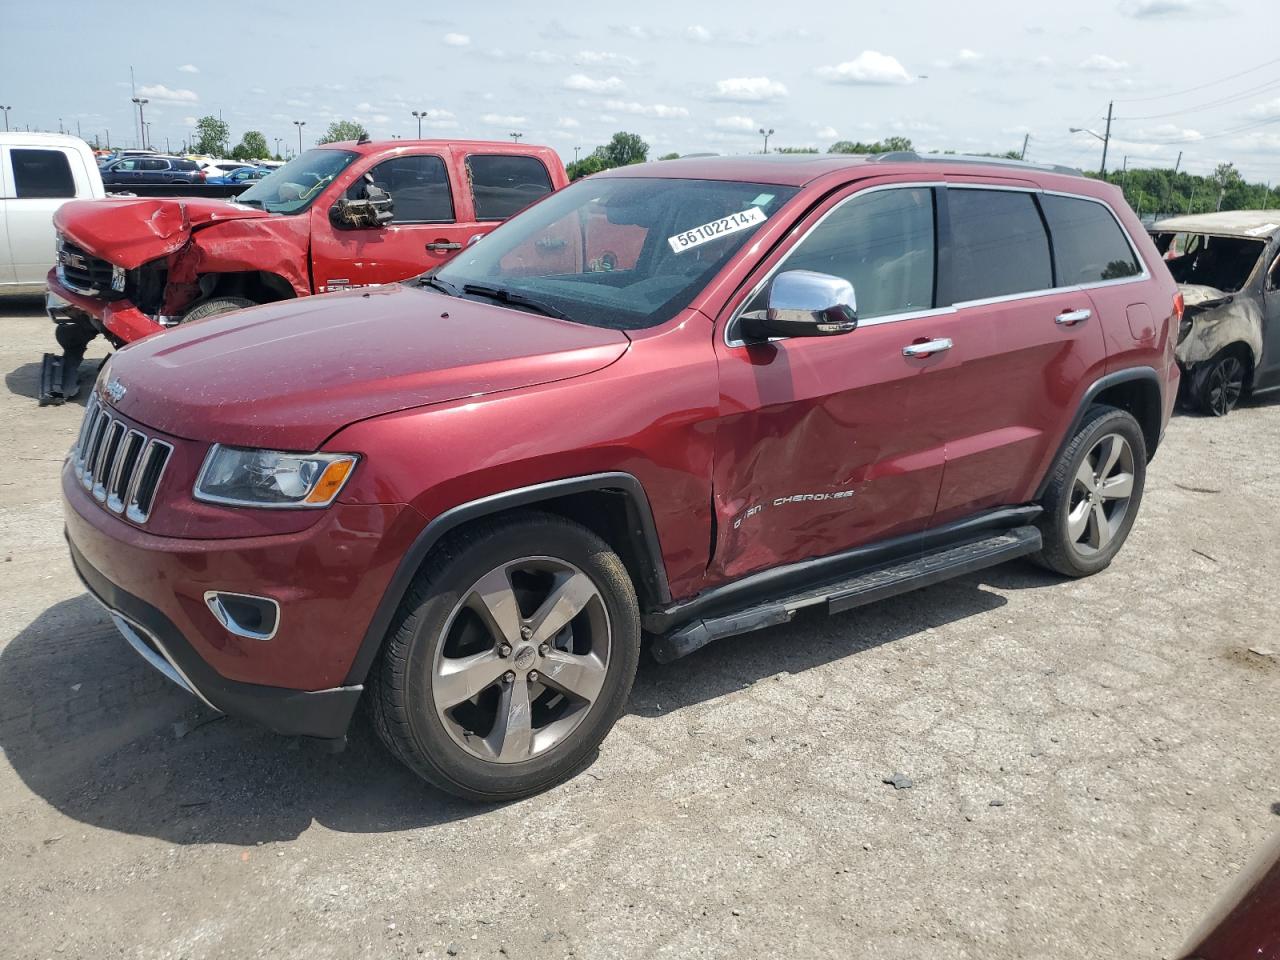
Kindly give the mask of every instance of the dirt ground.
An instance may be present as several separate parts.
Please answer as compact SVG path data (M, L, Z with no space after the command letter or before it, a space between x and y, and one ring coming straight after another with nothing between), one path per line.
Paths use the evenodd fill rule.
M819 616L715 645L671 666L644 665L629 710L588 770L560 789L501 808L477 808L440 796L394 764L362 725L339 756L207 713L153 672L124 643L72 574L62 538L57 475L83 406L36 407L38 357L54 343L38 301L0 300L0 447L8 464L0 495L0 956L19 958L488 958L791 957L981 958L1168 957L1250 854L1280 825L1279 657L1249 652L1277 648L1274 587L1280 574L1280 402L1250 404L1223 420L1178 416L1151 471L1135 534L1110 570L1089 580L1067 583L1018 562L834 619ZM882 781L898 772L915 782L900 791Z

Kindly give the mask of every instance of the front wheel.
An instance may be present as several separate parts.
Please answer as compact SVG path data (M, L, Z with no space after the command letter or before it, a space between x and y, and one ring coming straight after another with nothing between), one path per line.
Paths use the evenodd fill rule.
M1097 572L1108 566L1125 541L1135 521L1144 490L1147 454L1143 432L1131 413L1109 406L1095 405L1088 413L1055 465L1042 504L1045 510L1038 522L1043 541L1042 550L1033 557L1036 562L1067 577L1083 577Z
M427 781L454 795L477 801L509 800L544 789L572 775L585 764L616 721L626 703L638 664L640 637L638 603L623 563L604 541L584 527L555 516L528 513L515 519L480 525L449 542L426 563L408 592L385 644L370 690L370 704L379 734L393 754Z
M254 301L239 297L217 297L200 302L192 307L183 314L180 322L184 324L193 321L241 309L255 305Z

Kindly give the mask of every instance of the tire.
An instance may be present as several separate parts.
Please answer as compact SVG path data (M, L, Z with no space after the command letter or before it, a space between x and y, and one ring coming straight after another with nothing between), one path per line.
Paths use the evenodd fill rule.
M438 547L415 577L391 625L369 684L369 704L376 730L393 755L429 783L456 796L479 802L501 802L538 792L568 778L588 762L625 707L634 679L640 651L639 611L634 588L622 562L601 538L578 524L550 514L522 513L505 520L479 523ZM561 605L550 610L572 614L562 628L545 637L537 632L539 617L552 593ZM563 615L543 621L550 631Z
M1095 574L1108 566L1125 541L1136 518L1144 490L1147 455L1143 431L1130 413L1107 405L1094 405L1059 457L1041 503L1045 510L1037 522L1044 545L1032 560L1064 576L1077 578ZM1121 447L1112 446L1118 439Z
M239 297L216 297L199 303L188 310L182 317L180 322L184 324L209 317L238 310L256 305L254 301Z
M1192 372L1190 394L1197 410L1205 414L1219 417L1226 416L1235 407L1246 390L1249 377L1249 365L1237 349L1228 347L1210 360L1197 364Z

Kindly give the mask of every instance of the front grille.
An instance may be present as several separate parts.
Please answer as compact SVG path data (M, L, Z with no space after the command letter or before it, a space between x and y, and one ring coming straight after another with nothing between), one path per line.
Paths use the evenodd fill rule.
M63 237L58 249L58 272L63 283L72 290L83 295L113 299L118 298L122 294L112 289L113 266L109 261L92 255Z
M73 467L80 482L91 495L109 510L139 524L145 523L150 516L159 484L173 449L169 443L153 438L112 417L95 392L90 398L77 442L72 452Z

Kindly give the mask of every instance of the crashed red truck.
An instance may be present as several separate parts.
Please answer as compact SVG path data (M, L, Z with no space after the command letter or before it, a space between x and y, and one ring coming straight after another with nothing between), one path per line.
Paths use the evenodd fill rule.
M443 264L476 235L487 233L517 211L568 182L558 154L546 147L477 141L397 141L333 143L309 150L257 183L232 202L192 197L115 199L67 203L55 214L57 265L49 272L47 308L64 356L45 355L40 402L60 402L77 393L78 368L88 342L101 333L117 347L187 321L244 307L341 289L400 281Z

